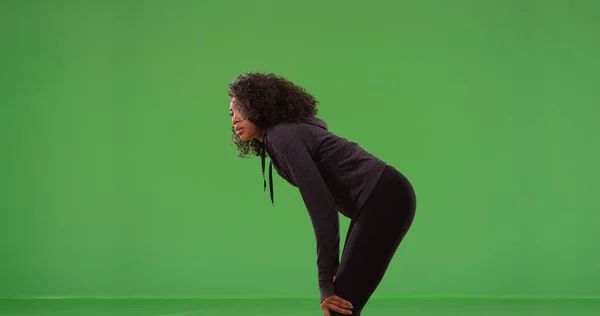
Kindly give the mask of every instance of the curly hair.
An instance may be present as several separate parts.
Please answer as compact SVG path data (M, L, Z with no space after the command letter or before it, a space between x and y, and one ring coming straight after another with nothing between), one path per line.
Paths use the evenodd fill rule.
M270 73L249 72L238 76L235 80L230 83L228 94L230 98L236 98L240 113L248 120L257 126L259 131L263 131L271 126L284 121L292 121L301 117L318 115L318 101L303 88L280 76ZM261 142L255 139L245 142L236 136L235 128L231 127L232 137L239 153L239 157L245 157L250 154L261 155L262 149Z

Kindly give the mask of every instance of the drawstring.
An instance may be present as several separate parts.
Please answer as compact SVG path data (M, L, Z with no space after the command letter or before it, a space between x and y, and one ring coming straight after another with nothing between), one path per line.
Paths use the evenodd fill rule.
M265 170L266 148L266 134L265 136L262 143L261 161L262 163L263 183L264 189L266 192L266 187ZM270 159L269 168L269 179L270 195L273 206L274 204L273 184L272 167L272 162Z

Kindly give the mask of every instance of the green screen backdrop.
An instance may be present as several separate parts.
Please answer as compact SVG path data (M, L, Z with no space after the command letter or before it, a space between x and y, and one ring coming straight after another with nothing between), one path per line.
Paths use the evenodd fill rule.
M598 1L307 1L14 1L0 3L1 75L0 102L0 297L318 297L314 235L299 193L279 177L275 177L275 208L263 190L259 158L239 159L231 140L227 84L243 71L276 72L302 85L320 101L320 114L334 132L357 143L403 172L414 183L419 200L415 222L374 296L600 296L598 211L600 70L600 6ZM349 222L342 217L342 243Z

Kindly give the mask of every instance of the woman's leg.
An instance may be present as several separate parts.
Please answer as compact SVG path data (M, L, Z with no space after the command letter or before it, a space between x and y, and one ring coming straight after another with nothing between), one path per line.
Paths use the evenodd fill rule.
M351 224L351 230L348 235L345 244L342 257L336 277L335 285L336 295L351 302L353 306L353 315L360 315L362 310L382 279L395 252L411 225L415 214L416 206L416 199L412 187L406 178L393 167L388 167L358 216ZM342 315L331 311L332 316Z

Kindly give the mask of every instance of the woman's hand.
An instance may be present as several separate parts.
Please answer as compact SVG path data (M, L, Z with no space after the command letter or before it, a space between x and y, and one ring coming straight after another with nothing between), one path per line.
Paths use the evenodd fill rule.
M321 307L324 312L324 316L331 316L329 309L339 313L348 315L352 314L351 308L353 308L352 304L349 302L336 295L333 295L328 297L321 303Z

